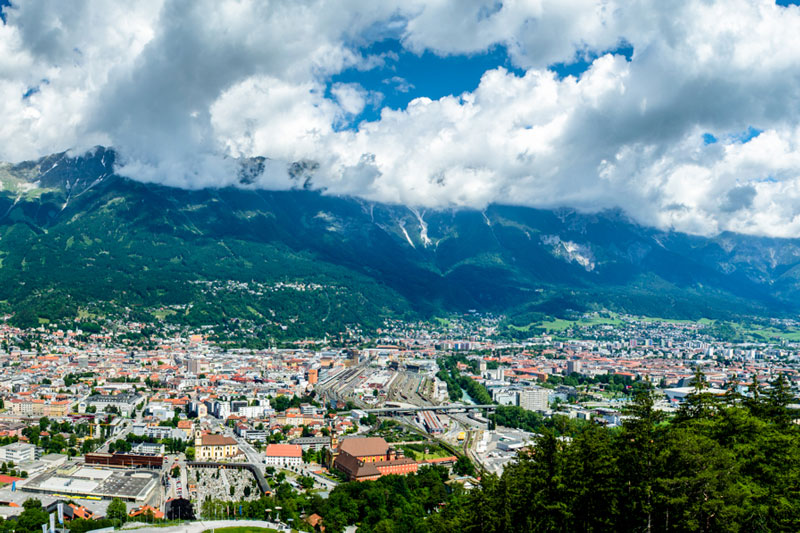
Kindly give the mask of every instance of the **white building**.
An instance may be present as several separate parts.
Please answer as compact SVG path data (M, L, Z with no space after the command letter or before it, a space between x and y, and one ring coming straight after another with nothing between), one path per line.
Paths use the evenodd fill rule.
M244 439L248 441L252 441L265 442L267 439L267 434L266 430L260 430L249 428L243 428L238 430L238 434Z
M175 410L172 405L161 402L151 402L147 407L147 411L153 416L163 421L172 419L175 414Z
M132 433L137 436L144 436L159 439L174 438L185 439L186 435L184 431L167 426L159 426L136 422L132 426Z
M695 392L695 388L691 385L686 387L681 387L665 389L664 390L668 400L674 402L683 402L690 395ZM707 388L702 391L718 396L723 396L726 392L725 390L713 388Z
M301 446L294 444L271 444L267 446L265 453L266 457L265 462L266 466L276 466L281 467L296 466L300 466L302 462L302 450Z
M547 411L549 408L549 397L550 391L547 389L541 388L523 389L519 395L519 406L526 410L535 411Z
M237 414L244 417L249 418L260 418L264 417L267 411L272 411L272 409L266 406L258 405L253 406L247 406L239 408Z
M17 442L0 447L0 460L5 461L10 461L16 464L28 461L33 461L35 458L35 445L27 443Z
M143 454L164 455L165 453L165 445L160 443L153 443L141 442L133 446L132 451L135 453Z
M513 406L518 405L518 394L516 391L504 390L499 390L494 392L494 401L501 405Z
M86 399L85 406L95 407L98 412L102 412L110 408L116 408L121 416L126 417L133 413L136 405L144 399L133 393L122 393L113 395L101 395L99 394L90 396ZM84 407L82 401L79 410Z

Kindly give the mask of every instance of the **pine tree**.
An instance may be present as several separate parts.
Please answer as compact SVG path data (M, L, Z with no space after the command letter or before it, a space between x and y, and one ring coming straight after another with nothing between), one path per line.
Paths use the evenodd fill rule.
M760 386L757 375L754 373L752 381L748 388L749 397L744 402L752 414L756 416L761 416L764 411L764 406L762 402Z
M785 427L791 422L791 416L787 406L793 401L793 396L788 387L785 376L781 373L771 384L766 401L766 416L780 426Z
M615 452L616 444L611 432L602 426L594 424L577 436L567 450L566 483L569 488L569 503L572 510L572 519L571 530L588 532L605 531L616 531L615 518L619 510L619 494L617 481L618 465Z
M719 401L715 396L708 392L708 385L704 374L701 367L697 366L695 372L693 383L694 390L685 399L678 413L677 421L684 421L692 419L703 419L712 416L719 406Z
M658 474L657 470L660 441L658 425L664 418L663 413L654 409L655 401L653 388L648 383L635 389L633 400L625 412L632 417L625 421L619 441L618 460L622 494L620 496L620 512L618 529L631 531L636 530L651 529L652 521L654 484Z

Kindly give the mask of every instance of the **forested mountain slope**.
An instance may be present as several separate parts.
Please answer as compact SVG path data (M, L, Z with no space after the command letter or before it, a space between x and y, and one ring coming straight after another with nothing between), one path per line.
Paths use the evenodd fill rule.
M277 329L315 322L317 331L339 331L347 324L377 325L384 317L406 317L472 309L515 314L533 311L554 314L602 307L632 313L686 318L746 315L778 315L797 310L800 241L726 234L709 239L638 226L619 212L592 214L493 205L482 211L460 210L426 211L327 195L313 190L268 191L251 189L245 172L239 188L187 190L137 182L114 174L114 150L99 148L79 158L58 154L28 163L0 165L0 299L8 311L25 311L26 322L68 315L91 301L143 310L172 305L175 319L200 324L224 317L274 321ZM319 287L305 291L279 284L312 283Z

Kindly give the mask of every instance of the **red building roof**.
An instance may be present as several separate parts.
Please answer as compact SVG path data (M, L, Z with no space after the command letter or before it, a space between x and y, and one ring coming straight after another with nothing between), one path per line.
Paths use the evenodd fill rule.
M302 457L302 449L300 445L286 444L269 444L266 449L265 454L268 457L294 457L298 458Z

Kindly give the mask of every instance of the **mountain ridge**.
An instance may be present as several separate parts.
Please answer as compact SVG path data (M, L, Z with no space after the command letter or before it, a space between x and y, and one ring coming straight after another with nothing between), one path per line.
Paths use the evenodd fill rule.
M550 210L492 204L485 209L420 210L309 191L305 181L289 192L260 190L251 187L189 190L136 181L114 174L115 151L100 147L77 158L61 153L17 165L0 164L0 299L14 312L53 291L75 302L65 314L95 299L148 308L166 305L200 305L203 298L189 282L231 280L264 283L300 281L343 286L353 298L339 327L364 321L375 327L382 319L471 310L525 315L530 312L553 314L604 308L626 312L681 318L783 315L796 312L800 283L800 240L749 236L729 233L709 238L639 226L619 210L586 215L570 209ZM295 323L317 321L316 314L293 310ZM358 309L357 301L369 302L370 318ZM258 169L257 160L241 178L248 181ZM264 311L256 305L248 320L257 321ZM60 314L38 311L37 318L54 319ZM234 311L217 310L230 319L242 310Z

